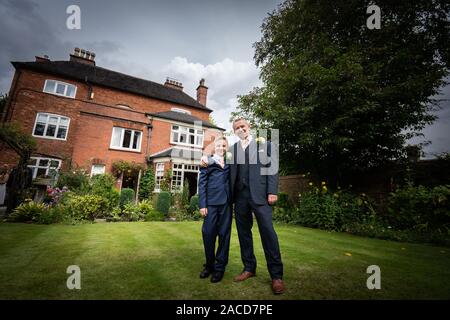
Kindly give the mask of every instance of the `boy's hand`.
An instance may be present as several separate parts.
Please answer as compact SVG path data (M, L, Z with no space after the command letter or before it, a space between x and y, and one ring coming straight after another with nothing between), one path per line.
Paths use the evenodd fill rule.
M207 167L208 165L208 157L206 156L202 156L201 158L201 162L200 166L203 167Z
M275 204L278 198L277 195L272 194L268 194L268 203L271 205Z
M207 208L201 208L200 210L200 214L204 217L206 217L208 213L208 212Z

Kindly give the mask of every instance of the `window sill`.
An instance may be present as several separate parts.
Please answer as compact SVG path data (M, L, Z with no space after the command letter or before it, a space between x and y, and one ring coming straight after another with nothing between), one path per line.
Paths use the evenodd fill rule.
M65 139L52 137L42 136L37 135L33 134L32 135L33 137L38 138L46 139L51 140L63 141L67 141L67 136Z
M135 153L141 154L142 152L139 150L123 149L119 148L109 147L109 150L114 151L130 152Z

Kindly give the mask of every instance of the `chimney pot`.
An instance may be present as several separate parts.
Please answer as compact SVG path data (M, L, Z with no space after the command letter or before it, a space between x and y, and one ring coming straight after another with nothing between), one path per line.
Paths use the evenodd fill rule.
M83 63L96 66L95 65L95 53L84 49L81 49L75 46L73 54L70 54L70 61L81 63Z
M165 86L179 90L181 90L182 92L183 88L182 83L176 80L169 77L167 77L165 82L164 84Z

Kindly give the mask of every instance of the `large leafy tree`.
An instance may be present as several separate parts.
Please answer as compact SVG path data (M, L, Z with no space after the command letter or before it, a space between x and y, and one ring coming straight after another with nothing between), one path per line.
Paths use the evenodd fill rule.
M438 105L438 101L433 99L445 83L445 79L449 71L450 5L448 1L431 0L375 1L381 9L381 29L370 30L365 24L370 15L365 12L372 1L350 0L343 1L313 0L287 0L265 19L262 28L262 38L254 44L256 65L260 68L264 85L239 98L238 115L245 115L254 123L263 124L267 127L280 129L280 150L282 162L285 167L309 171L334 179L354 170L363 170L402 156L406 140L417 134L427 124L432 123L435 119L432 112Z

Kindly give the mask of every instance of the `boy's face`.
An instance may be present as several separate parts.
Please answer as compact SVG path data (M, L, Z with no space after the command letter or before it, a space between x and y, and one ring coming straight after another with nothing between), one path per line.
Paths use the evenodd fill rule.
M224 139L219 139L215 144L215 154L217 154L219 156L223 156L225 154L228 145L226 140Z

